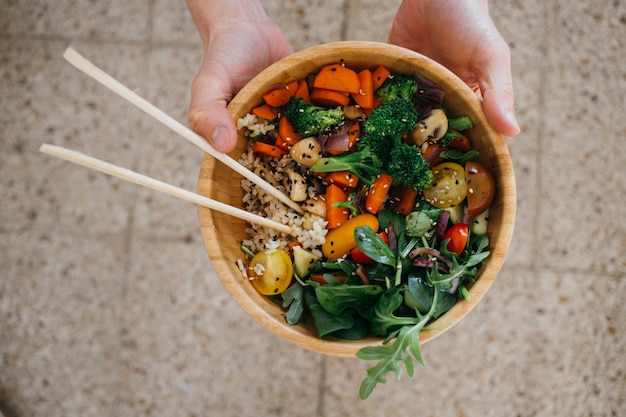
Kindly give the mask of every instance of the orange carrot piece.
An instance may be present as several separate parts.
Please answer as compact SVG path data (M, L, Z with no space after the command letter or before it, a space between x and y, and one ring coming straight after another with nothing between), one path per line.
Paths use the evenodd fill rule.
M336 91L346 93L359 93L360 89L360 82L357 73L353 70L340 64L333 64L323 67L315 77L313 83L313 87Z
M398 204L395 209L398 214L406 216L412 212L415 206L415 202L418 195L418 191L413 186L405 187L404 191L400 197Z
M318 88L313 88L310 93L310 97L311 101L319 105L324 106L344 106L348 104L351 98L347 95L339 92L326 89Z
M289 100L291 96L290 92L285 84L284 86L277 87L267 92L262 95L263 100L269 105L273 107L280 107L285 105Z
M307 80L300 80L298 84L298 87L294 95L295 98L300 98L306 103L310 103L310 98L308 85L306 81Z
M299 141L303 138L295 131L293 126L285 116L280 118L279 125L279 133L280 143L284 144L287 148Z
M372 109L374 106L374 98L373 91L374 93L373 82L373 73L369 70L366 69L358 73L358 75L360 82L360 92L356 94L351 94L356 103L361 107L365 109Z
M298 80L296 80L288 82L286 87L289 92L291 96L294 96L298 88L299 84Z
M296 247L302 247L302 243L296 240L288 243L288 252L291 258L293 259L293 249Z
M379 211L383 204L389 192L391 186L392 178L389 174L381 173L377 178L371 185L366 198L365 206L366 210L373 214L375 214Z
M347 171L337 171L329 173L324 180L329 184L333 184L345 189L351 188L355 188L358 184L359 180L357 176Z
M327 187L325 196L326 202L326 215L328 223L327 228L332 229L337 228L347 221L349 216L350 212L347 208L333 207L334 202L343 202L347 201L348 197L342 189L336 185L331 184Z
M252 110L252 114L267 120L274 120L277 116L277 114L271 106L267 104L263 104L253 109Z
M271 157L280 158L287 153L286 151L277 147L273 145L258 141L254 143L253 148L254 151Z
M373 91L376 91L391 75L391 74L387 68L381 65L373 72Z
M361 134L361 129L360 124L357 120L348 130L348 138L349 136L348 147L349 151L353 150Z
M334 271L326 274L318 273L311 273L308 278L321 285L326 285L329 283L325 277L327 274L331 275L342 285L347 279L347 275L342 272L336 272Z

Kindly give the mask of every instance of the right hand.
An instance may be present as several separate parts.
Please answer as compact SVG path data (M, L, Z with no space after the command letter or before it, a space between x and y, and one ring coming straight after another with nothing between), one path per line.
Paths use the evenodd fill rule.
M237 136L235 122L225 107L234 96L245 84L262 70L276 61L294 52L282 30L262 12L255 16L243 18L238 17L220 21L210 27L210 37L207 28L203 28L198 25L200 31L207 30L204 46L205 50L202 64L191 86L191 102L188 115L188 122L191 129L208 140L217 150L226 153L231 151L236 146Z

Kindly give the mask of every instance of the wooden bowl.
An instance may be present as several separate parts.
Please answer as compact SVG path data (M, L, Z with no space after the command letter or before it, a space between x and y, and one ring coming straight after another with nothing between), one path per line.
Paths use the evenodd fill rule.
M498 192L490 211L489 233L491 254L480 269L476 282L470 288L471 299L458 302L452 309L437 319L430 327L436 330L423 331L420 336L421 343L425 343L443 333L461 320L480 301L496 278L505 258L513 234L516 206L515 181L509 153L502 136L489 125L482 110L481 101L458 77L442 66L426 57L406 49L382 43L358 42L329 43L305 49L277 62L260 73L235 96L228 108L235 120L245 115L254 107L262 103L261 94L276 84L303 78L325 65L342 61L351 68L357 70L384 65L393 73L420 73L438 84L445 93L444 104L452 116L469 115L476 124L467 135L480 154L480 162L491 168L497 181ZM286 324L282 308L255 291L250 282L243 278L236 264L236 260L244 258L239 243L246 237L245 222L201 207L199 213L202 234L209 257L221 281L240 306L263 326L288 342L319 353L341 356L354 356L358 350L366 346L381 344L382 338L372 338L356 341L348 341L332 339L320 340L312 326ZM241 177L208 155L204 156L199 176L199 193L237 207L242 207ZM246 148L246 139L240 134L237 146L230 156L237 159Z

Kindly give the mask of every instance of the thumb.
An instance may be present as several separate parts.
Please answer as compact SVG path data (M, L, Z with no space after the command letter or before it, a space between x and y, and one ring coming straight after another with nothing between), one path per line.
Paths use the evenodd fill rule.
M520 132L520 128L516 119L514 109L514 92L511 73L510 62L510 52L505 43L504 48L500 48L499 52L492 53L488 62L481 66L483 69L479 77L479 83L483 100L483 109L488 120L494 129L506 136L512 137L517 136Z
M227 153L234 149L237 139L235 123L226 106L232 94L223 90L223 85L230 85L230 81L220 84L218 76L210 71L201 69L192 83L191 103L188 114L188 124L193 131L207 139L210 144L219 151Z

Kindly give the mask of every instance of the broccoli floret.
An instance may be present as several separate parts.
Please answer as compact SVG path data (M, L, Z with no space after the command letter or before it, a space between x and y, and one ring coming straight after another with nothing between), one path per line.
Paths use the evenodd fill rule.
M387 79L376 91L377 94L383 102L389 101L395 99L401 99L409 101L413 101L418 91L418 84L414 77L403 74L399 74Z
M356 145L357 149L369 148L374 154L379 156L379 160L380 159L384 161L387 157L391 149L391 143L387 137L383 136L370 132L364 131L360 137Z
M384 170L394 179L394 183L397 183L409 186L413 186L420 191L429 188L433 180L433 174L429 164L423 156L419 148L413 145L402 142L398 136L394 141L394 145L391 148L388 159Z
M344 121L344 114L341 107L331 108L327 108L314 105L310 103L305 103L302 98L298 98L292 97L285 106L285 116L289 122L293 125L295 131L302 136L308 136L317 135L321 133L330 131L334 127L340 124Z
M414 129L419 119L419 115L416 110L412 102L402 99L394 99L383 103L371 112L370 117L364 121L363 127L366 135L384 136L399 135L411 131Z
M382 160L368 147L363 147L355 152L334 156L321 158L309 169L313 172L324 172L347 171L357 176L362 183L369 186L382 171Z

